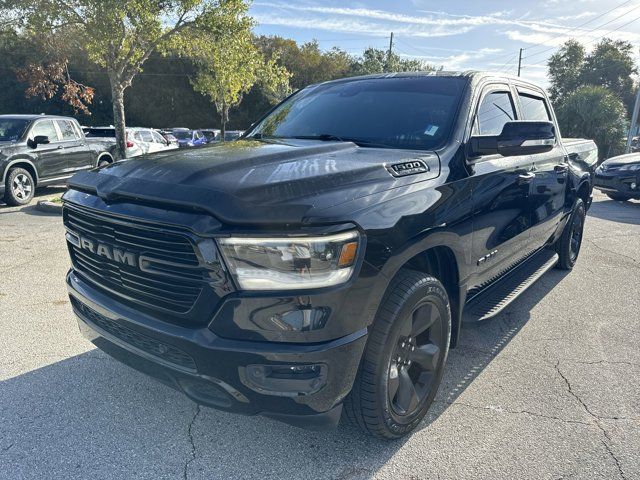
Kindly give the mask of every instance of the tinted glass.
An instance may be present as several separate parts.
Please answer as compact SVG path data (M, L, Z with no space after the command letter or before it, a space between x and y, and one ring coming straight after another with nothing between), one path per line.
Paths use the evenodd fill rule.
M173 131L173 135L178 139L184 140L187 139L191 139L191 132L189 131Z
M448 138L460 98L467 81L461 78L420 76L407 78L379 78L324 84L308 87L282 103L250 132L249 137L260 133L263 137L339 139L354 141L362 146L415 149L432 149L443 144Z
M18 119L0 119L0 141L18 141L23 137L24 133L30 122L28 120Z
M62 135L62 140L75 140L78 138L72 122L65 120L58 120L57 123Z
M106 138L115 137L115 129L105 128L90 128L85 130L85 134L87 137L98 138Z
M499 135L502 131L504 124L516 118L513 104L511 100L511 95L506 92L492 92L485 96L479 108L477 117L478 133L481 135Z
M50 142L54 142L59 140L57 132L54 126L54 122L51 120L45 120L37 122L31 131L30 136L32 139L37 136L41 136L43 135L48 137Z
M549 121L550 119L548 111L546 107L544 99L519 93L519 98L521 106L523 117L524 120L537 121Z

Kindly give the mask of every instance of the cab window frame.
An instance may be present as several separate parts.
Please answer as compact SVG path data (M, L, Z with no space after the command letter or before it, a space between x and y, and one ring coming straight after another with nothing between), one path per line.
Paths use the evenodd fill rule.
M49 118L43 118L35 121L33 123L30 127L28 133L26 137L29 140L33 140L35 136L33 133L36 127L41 124L45 122L51 122L58 138L54 141L50 138L49 144L53 144L62 143L62 135L55 120L57 119Z

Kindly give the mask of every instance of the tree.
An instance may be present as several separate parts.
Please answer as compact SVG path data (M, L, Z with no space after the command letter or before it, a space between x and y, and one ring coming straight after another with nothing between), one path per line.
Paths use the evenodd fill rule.
M203 35L215 34L218 39L231 38L241 26L248 8L244 0L28 0L6 0L25 20L25 29L35 38L43 36L54 39L65 38L66 44L85 51L92 62L105 69L110 85L117 145L121 157L126 155L124 94L149 57L155 52L168 53L172 48L186 53L193 41Z
M275 103L285 97L289 91L289 73L284 67L277 65L275 58L266 58L254 44L251 32L252 22L246 19L243 30L226 41L219 41L213 37L211 42L205 40L201 45L197 56L195 60L198 67L198 71L192 83L195 90L209 96L215 105L221 119L221 139L224 140L230 109L239 105L244 95L249 92L254 85L258 84L266 97L271 103Z
M616 41L605 38L598 44L590 54L586 56L580 72L580 84L603 86L621 98L628 111L632 111L634 100L634 83L631 75L637 74L631 43L624 41Z
M414 59L404 59L392 52L390 57L387 51L370 47L366 49L361 57L355 60L352 66L352 71L354 75L364 75L391 72L434 71L434 67L422 61Z
M277 58L277 63L285 67L291 74L290 84L294 90L300 89L312 84L318 83L348 76L350 75L353 59L348 53L335 47L328 51L322 51L316 40L299 45L293 40L275 36L260 36L253 41L261 51L269 58Z
M570 40L564 44L556 54L552 55L548 63L550 82L550 95L556 106L560 104L581 85L603 86L621 98L628 112L632 111L634 99L634 82L632 76L637 73L632 53L632 45L628 42L611 40L604 38L589 54L585 54L585 48L575 40Z
M606 88L601 86L580 86L561 103L556 110L561 131L564 136L590 138L594 140L598 146L600 157L607 158L621 152L623 147L625 134L627 129L625 108L621 100L614 94Z
M558 105L566 97L577 89L581 81L581 72L585 57L585 49L580 43L574 40L568 40L555 54L551 56L548 62L548 69L550 81L549 93L552 101Z

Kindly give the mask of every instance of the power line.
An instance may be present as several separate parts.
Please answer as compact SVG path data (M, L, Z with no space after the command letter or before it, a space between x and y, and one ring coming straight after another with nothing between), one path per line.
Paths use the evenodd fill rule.
M618 9L630 3L633 0L628 0L624 2L613 8L608 10L601 14L581 24L570 29L569 30L549 39L534 45L526 48L525 51L538 46L543 46L547 43L561 37L566 36L567 33L574 31L600 18L601 18L609 13ZM532 55L536 55L536 53Z
M610 24L633 11L639 9L640 5L638 5L633 8L627 11L611 20L600 25L592 29L587 31L586 33L592 33L606 25ZM533 57L558 48L559 47L555 46L546 49L526 56L525 59ZM553 38L558 38L562 36L566 36L566 34L562 34ZM580 39L583 36L577 36L576 38ZM606 34L611 33L610 31Z

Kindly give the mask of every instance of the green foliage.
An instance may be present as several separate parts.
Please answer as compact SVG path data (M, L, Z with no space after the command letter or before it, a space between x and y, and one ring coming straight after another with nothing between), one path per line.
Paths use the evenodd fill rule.
M584 47L578 42L574 40L569 40L548 60L549 76L551 80L551 84L549 90L550 97L554 104L559 104L561 100L576 90L580 84L581 71L584 63L585 51Z
M200 45L196 54L197 73L192 83L195 90L210 97L221 117L222 135L223 139L229 115L229 110L239 105L244 95L248 93L254 85L258 84L266 97L271 103L276 103L284 98L289 92L289 74L286 68L277 64L275 58L266 58L253 42L251 31L251 24L247 24L243 32L237 32L233 37L223 41L204 42Z
M564 102L567 97L582 85L602 86L608 89L621 99L628 112L632 111L634 99L634 83L632 77L637 71L633 57L633 48L629 42L612 40L604 38L589 54L585 54L585 49L581 44L574 40L567 41L558 52L551 57L548 63L551 84L550 89L550 95L556 106Z
M419 60L405 59L394 53L389 57L387 51L370 47L364 51L363 55L354 62L352 69L353 75L364 75L390 72L432 71L435 68Z
M624 106L619 97L603 86L580 86L572 93L556 108L556 112L562 134L566 137L575 137L590 138L594 140L598 146L601 158L607 158L623 152L624 140L627 127L625 118L626 114Z

